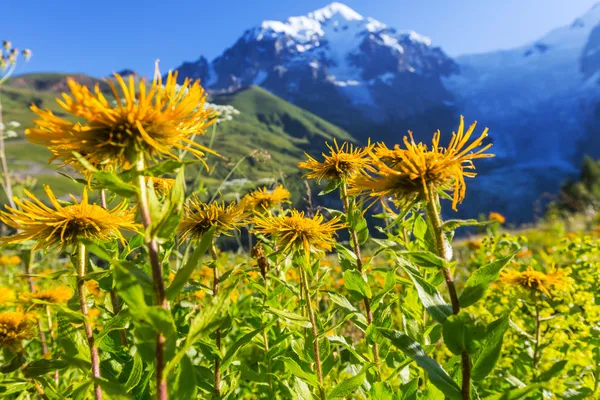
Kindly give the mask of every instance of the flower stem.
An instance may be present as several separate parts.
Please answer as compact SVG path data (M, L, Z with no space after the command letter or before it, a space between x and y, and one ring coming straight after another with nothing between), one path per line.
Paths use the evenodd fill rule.
M156 303L165 310L168 308L161 264L159 258L158 242L156 237L146 235L145 241L149 254L155 293ZM156 341L156 374L157 396L158 400L168 400L167 381L163 373L165 365L165 353L166 337L158 331ZM142 172L144 169L144 159L141 154L137 161L138 181L138 190L139 188L138 201L144 227L148 233L149 228L152 224L146 182Z
M30 251L29 257L26 262L24 267L27 278L29 289L31 293L35 293L35 287L33 277L30 276L35 257L35 252L32 248ZM37 321L38 328L38 332L40 339L42 350L43 355L47 354L49 350L47 345L47 341L45 333L44 334L42 323L39 318Z
M3 110L1 102L0 103L0 163L2 168L3 182L3 187L9 204L14 210L16 207L13 197L12 187L11 180L8 169L6 156L5 145L4 133L2 112Z
M438 208L439 202L439 196L436 189L433 185L429 187L429 194L427 204L427 214L434 232L437 255L447 261L452 257L447 241L442 228L442 222L440 212ZM462 394L464 400L470 400L471 376L471 369L470 356L465 349L461 354L462 374ZM458 314L460 311L460 305L452 273L449 268L443 267L443 273L450 297L452 306L453 314Z
M539 351L540 346L541 342L541 324L540 313L537 294L535 294L535 340L533 358L533 363L534 379L537 375L536 371L540 356Z
M119 301L116 291L113 287L110 291L110 296L113 309L113 313L116 315L120 312L120 308ZM107 204L106 193L106 189L101 189L100 193L101 199L101 205L104 210L108 209ZM121 346L128 346L126 331L123 329L119 330L120 336Z
M214 263L213 270L213 296L217 297L219 289L219 277L218 262L218 258L215 240L213 240L211 247L211 255L213 259ZM221 394L221 364L219 358L215 358L214 365L214 388L217 398L219 398ZM216 348L220 350L221 346L221 329L217 328L215 335L215 342Z
M348 225L348 230L350 235L353 247L357 260L356 265L364 280L368 281L367 277L363 268L364 265L361 253L360 245L357 231ZM347 183L344 180L341 185L341 189L340 193L343 202L344 210L347 216L350 209L350 199L348 195ZM378 379L381 372L381 362L379 356L378 343L373 343L372 349L377 370ZM367 316L368 323L370 326L373 322L373 315L369 298L368 299L365 295L364 300L365 309Z
M78 247L77 288L81 311L84 317L84 328L87 339L90 352L92 370L92 374L95 379L100 379L100 364L99 360L98 349L95 343L93 335L93 329L90 323L88 309L85 283L84 279L86 274L88 258L87 249L85 245L79 242ZM94 382L94 391L96 400L102 400L102 392L100 387L97 382Z
M306 305L312 328L312 339L315 358L315 368L319 382L319 391L321 400L326 400L326 396L324 388L322 371L318 339L318 330L315 315L309 290L308 279L304 270L300 267L301 280L304 290L306 302Z

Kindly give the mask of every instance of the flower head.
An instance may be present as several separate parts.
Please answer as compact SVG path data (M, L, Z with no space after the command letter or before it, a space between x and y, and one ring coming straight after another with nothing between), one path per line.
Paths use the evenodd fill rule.
M154 189L160 196L164 196L168 194L171 190L173 187L175 183L175 179L170 178L150 177L151 180L154 187Z
M337 181L341 179L349 179L358 176L365 175L369 172L374 172L372 165L372 161L369 155L374 146L369 143L366 147L362 148L355 147L347 142L345 142L339 147L337 142L334 138L334 146L327 144L331 154L322 153L323 161L318 161L306 153L308 160L297 164L301 168L310 170L304 176L310 179L315 179L319 182L324 179L330 181Z
M549 289L552 287L559 289L567 285L562 273L558 271L556 272L546 273L532 269L530 266L526 271L520 271L510 270L501 272L500 282L504 284L516 286L525 289L533 291L540 291L550 297Z
M0 312L0 348L16 348L20 347L21 341L31 339L35 334L34 323L33 318L29 315L19 311L15 312L5 311L7 312Z
M13 302L15 298L15 293L12 289L5 287L0 287L0 305L3 305L8 304Z
M489 220L493 222L497 222L500 224L504 224L506 221L505 217L501 214L496 212L491 212L489 215Z
M76 242L81 239L96 240L103 242L115 238L124 239L120 231L121 229L136 230L137 226L134 221L135 214L133 210L127 208L125 201L109 211L96 204L89 204L87 192L85 188L80 203L72 196L73 203L61 204L48 186L44 185L45 191L50 201L51 207L47 206L28 191L24 193L30 198L22 200L15 198L17 209L6 206L7 212L0 212L0 221L19 231L13 236L0 238L0 245L14 244L29 240L33 240L37 242L34 249L59 245L63 248Z
M6 266L17 265L21 263L21 259L20 257L15 255L11 256L6 255L2 255L1 257L0 255L0 266Z
M140 81L137 88L132 75L127 82L117 73L113 81L108 81L117 104L111 104L102 93L97 84L93 92L70 78L66 79L72 94L64 94L57 102L67 113L76 118L78 122L58 117L48 110L41 110L35 105L30 108L41 118L35 121L36 127L26 130L29 141L46 146L54 154L53 159L60 159L65 164L71 164L79 168L79 161L73 157L73 152L78 152L95 167L101 169L111 166L115 168L130 168L133 160L140 153L150 159L170 157L177 158L173 153L173 148L186 149L198 157L204 156L203 151L211 151L190 139L194 135L204 134L207 127L214 122L215 113L204 108L206 94L198 81L193 83L187 78L181 87L177 85L177 74L169 73L164 86L159 73L149 86L144 79Z
M243 198L242 203L248 210L252 210L260 213L277 207L283 203L290 203L290 199L291 195L289 191L281 185L269 191L266 187L260 188L248 194Z
M62 304L67 302L73 296L73 292L70 287L64 286L58 286L58 287L35 292L31 293L26 293L22 294L22 299L28 301L33 300L33 299L55 304Z
M334 237L339 229L345 228L345 224L340 222L340 216L337 216L326 222L321 214L317 214L311 218L296 210L292 210L288 213L283 215L274 216L269 214L256 217L254 221L255 225L253 231L259 234L272 235L283 251L303 251L308 255L312 251L316 252L329 251L331 250L336 241Z
M179 225L178 229L184 240L188 238L198 239L212 228L216 227L215 234L231 235L233 231L237 230L247 222L248 213L241 204L231 203L227 205L223 202L220 203L215 201L207 204L201 201L196 197L192 197L185 206L185 214Z
M484 153L491 147L491 143L482 147L482 142L487 136L487 128L481 136L468 144L477 123L472 124L465 133L464 128L464 118L461 117L458 132L453 134L450 142L447 148L440 147L439 143L441 135L439 131L434 134L431 150L423 143L415 143L411 131L404 139L405 149L397 145L391 150L384 144L379 144L373 153L376 161L374 176L359 177L352 182L353 191L365 193L373 197L385 197L392 196L396 203L405 204L417 199L430 201L430 191L439 189L451 192L453 197L452 206L454 210L465 197L466 189L465 177L473 177L477 174L471 170L475 169L473 159L493 157L493 154Z

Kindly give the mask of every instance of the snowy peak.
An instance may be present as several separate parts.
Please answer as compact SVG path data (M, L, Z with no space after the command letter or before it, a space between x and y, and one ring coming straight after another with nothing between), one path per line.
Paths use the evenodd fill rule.
M313 19L320 22L324 22L331 19L342 19L348 21L356 20L359 21L364 19L364 17L349 7L341 3L337 2L333 2L328 5L324 7L309 13L307 18Z
M335 2L301 16L294 16L282 21L266 20L244 32L240 39L209 64L202 58L195 62L184 63L179 67L180 79L187 77L200 78L209 89L219 92L231 92L252 85L258 85L343 127L355 126L345 115L358 114L369 120L384 123L389 119L407 118L431 109L445 108L452 97L442 88L441 77L457 72L457 66L440 48L432 47L430 39L413 31L399 31L377 20L360 14L342 3ZM411 98L411 105L399 104Z

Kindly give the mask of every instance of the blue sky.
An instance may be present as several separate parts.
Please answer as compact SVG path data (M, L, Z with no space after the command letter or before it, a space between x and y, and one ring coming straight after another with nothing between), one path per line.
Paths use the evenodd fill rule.
M167 2L155 0L2 0L0 11L3 15L0 27L0 39L9 39L19 48L31 47L34 55L29 64L20 66L18 73L39 71L80 72L101 77L124 68L131 68L146 76L152 73L154 60L160 58L162 70L175 67L185 60L195 60L202 54L212 59L233 43L245 29L265 19L283 20L290 16L301 15L328 4L328 0L171 0ZM566 25L589 9L598 0L347 0L343 2L365 16L370 16L401 30L414 30L429 37L451 56L517 46L536 39L555 27Z

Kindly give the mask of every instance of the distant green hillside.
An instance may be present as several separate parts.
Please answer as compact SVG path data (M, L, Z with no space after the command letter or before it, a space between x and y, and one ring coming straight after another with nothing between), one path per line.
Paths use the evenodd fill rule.
M214 170L209 173L192 168L188 174L192 179L195 174L201 174L198 180L206 183L209 188L216 189L240 158L247 157L229 177L239 184L235 190L243 190L258 182L265 182L269 179L284 179L298 193L301 187L300 180L301 173L297 168L297 162L304 158L304 152L315 154L325 149L325 141L331 142L335 138L352 141L352 136L336 126L258 87L251 87L235 93L211 97L210 101L218 104L231 105L241 112L232 120L217 124L213 148L226 160L208 159ZM35 116L29 109L29 105L34 103L43 108L49 108L59 115L63 114L55 101L62 91L67 91L64 74L30 74L11 79L2 89L2 100L5 121L15 120L21 123L20 138L7 142L7 153L10 169L20 176L35 176L39 182L50 183L61 192L80 190L74 183L53 171L53 167L46 165L50 155L45 148L24 141L24 128L31 126ZM86 75L74 75L78 81L91 85L99 81ZM268 153L270 161L247 156L257 150L263 154ZM212 133L210 128L206 135L198 139L205 144L209 143ZM227 185L222 191L226 192L233 185Z

